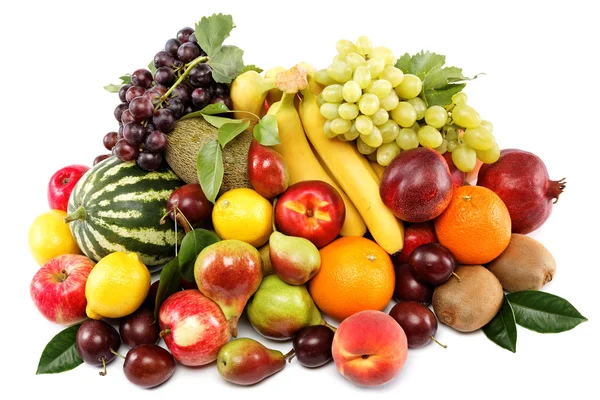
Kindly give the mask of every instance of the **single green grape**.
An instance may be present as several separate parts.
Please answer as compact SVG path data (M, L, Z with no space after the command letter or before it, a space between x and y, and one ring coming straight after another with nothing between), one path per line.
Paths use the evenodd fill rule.
M382 72L379 77L381 79L385 79L391 83L392 87L396 87L401 83L404 78L404 73L399 69L392 65L387 65Z
M362 95L362 90L358 82L352 80L348 80L344 85L342 89L342 96L345 101L349 103L355 103L359 100Z
M357 48L355 44L349 40L341 39L336 43L336 49L340 55L344 55L345 56L350 53L354 52L355 53L357 52Z
M385 60L381 58L370 58L367 62L367 67L371 73L371 76L373 79L378 77L383 71L385 67Z
M363 135L367 135L371 134L374 125L373 124L372 119L365 115L360 115L356 118L355 123L356 129Z
M421 126L418 121L414 121L416 122L410 127L415 133L419 133L418 132Z
M387 111L391 111L396 108L399 102L399 100L398 96L396 92L392 90L386 97L380 100L380 107Z
M358 102L358 107L361 113L369 116L374 114L378 110L380 105L379 98L373 94L368 93L362 95Z
M395 65L397 59L391 49L381 46L379 46L372 49L371 56L373 58L380 58L384 60L386 66L391 66Z
M344 83L352 78L353 71L351 67L347 63L343 62L333 62L327 69L328 76L333 79L339 83Z
M408 150L413 148L417 148L419 146L419 142L418 137L414 130L410 128L403 128L399 130L398 135L395 140L397 145L403 150Z
M380 99L382 99L388 96L392 90L392 86L390 82L383 79L379 79L372 82L370 86L367 88L367 92L374 94Z
M327 120L324 125L323 132L324 130L324 136L328 138L332 138L338 135L331 131L331 120Z
M477 158L483 162L484 163L490 164L495 162L499 159L500 153L500 149L497 143L495 141L494 144L490 149L486 150L476 150L475 149Z
M424 117L427 124L437 129L441 129L446 123L448 119L448 113L443 107L439 106L430 106L426 111Z
M460 170L464 172L468 172L472 170L476 165L477 157L475 150L469 146L465 144L459 144L452 152L452 160L456 167Z
M353 52L346 55L345 61L354 71L357 67L362 66L366 66L366 61L364 57L357 53Z
M356 128L356 124L354 123L352 123L352 125L349 131L345 133L344 134L345 139L348 141L352 141L358 138L360 134L360 133Z
M448 144L448 140L444 139L443 138L441 145L435 148L435 149L438 153L443 154L447 151Z
M447 146L447 151L451 152L455 151L454 150L458 145L456 140L449 140Z
M353 74L353 80L357 82L359 85L361 89L365 89L371 84L372 76L371 78L371 73L367 67L365 66L361 66L357 67Z
M315 81L320 84L326 86L338 83L328 75L327 69L320 69L315 72L314 77Z
M402 81L395 89L400 98L407 100L417 97L421 93L422 87L422 82L420 78L412 74L405 74Z
M334 133L338 135L343 134L349 131L352 125L351 121L341 118L337 118L333 120L332 120L330 124L330 130Z
M481 119L478 113L471 107L463 103L458 104L452 110L452 118L453 122L462 127L467 128L475 128L481 125Z
M373 121L374 125L379 126L377 125L381 125L385 123L389 120L389 113L382 108L379 108L374 114L370 116Z
M495 142L494 137L485 127L479 126L480 127L466 129L463 139L464 139L465 143L476 150L483 150L481 151L489 150L493 146Z
M372 50L372 44L371 40L367 37L365 36L361 36L357 39L356 44L357 51L356 52L363 56L366 56L371 54Z
M371 133L372 134L366 135L360 135L360 137L364 143L374 148L376 148L382 145L383 141L383 139L381 133L377 127L373 126Z
M342 85L339 84L330 85L325 87L321 93L322 98L329 103L341 103L344 99L342 93Z
M347 63L346 62L346 56L344 55L339 54L333 57L335 58L332 59L332 63L341 62Z
M358 116L359 112L358 107L356 104L350 103L343 103L338 107L337 111L340 117L346 120L352 121L353 120Z
M395 121L391 120L387 120L386 122L377 126L381 132L382 136L383 143L389 143L395 141L400 131L400 127Z
M340 105L339 103L323 103L325 104L321 105L320 110L321 115L327 119L331 120L339 117L338 109Z
M378 147L376 159L379 165L385 166L389 165L392 160L399 154L401 150L398 145L394 141L389 143L385 143Z
M465 92L460 92L455 94L451 97L451 99L453 104L457 105L462 103L467 105L468 97Z
M368 145L362 140L362 135L357 138L356 143L357 148L360 153L366 155L370 154L376 151L376 148Z
M415 123L417 118L417 114L415 109L410 103L406 102L399 102L397 107L391 111L391 115L392 119L402 127L411 127Z
M419 143L424 147L430 148L434 148L439 147L442 143L443 139L441 133L437 129L433 127L428 125L423 125L419 130L417 134Z
M406 101L415 108L417 115L417 120L420 120L424 118L427 107L426 103L419 97L415 97Z
M481 120L481 126L488 130L491 133L493 133L493 126L492 122L491 122L487 120Z

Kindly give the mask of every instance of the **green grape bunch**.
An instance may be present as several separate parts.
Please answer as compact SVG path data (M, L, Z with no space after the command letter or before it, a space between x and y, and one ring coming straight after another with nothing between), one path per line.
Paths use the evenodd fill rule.
M397 60L391 49L384 47L374 47L367 36L360 36L355 43L342 39L335 44L338 53L328 67L315 72L315 80L325 87L319 96L320 112L326 120L323 133L329 138L355 142L359 152L386 167L400 152L421 146L435 149L438 153L452 152L452 160L461 171L470 172L475 166L478 159L486 163L495 162L499 156L499 148L492 134L493 126L489 121L482 120L477 112L467 104L467 95L462 91L452 96L452 104L428 106L422 95L425 84L419 76L404 72L395 65Z

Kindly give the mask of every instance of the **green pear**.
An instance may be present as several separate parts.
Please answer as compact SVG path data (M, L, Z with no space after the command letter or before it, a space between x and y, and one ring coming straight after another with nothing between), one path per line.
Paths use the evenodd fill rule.
M294 285L301 285L305 283L317 273L321 264L320 254L318 248L310 241L302 237L288 236L280 232L275 231L270 235L269 244L269 254L272 267L276 274L285 282Z
M281 340L290 339L301 329L307 326L326 324L321 314L311 298L307 289L304 285L292 285L285 282L276 275L270 275L263 279L258 289L248 303L246 308L249 321L256 331L263 336L270 339Z
M240 385L252 385L282 370L286 364L286 356L279 351L270 349L253 339L247 338L240 338L229 342L220 349L217 359L217 367L220 374L227 381Z

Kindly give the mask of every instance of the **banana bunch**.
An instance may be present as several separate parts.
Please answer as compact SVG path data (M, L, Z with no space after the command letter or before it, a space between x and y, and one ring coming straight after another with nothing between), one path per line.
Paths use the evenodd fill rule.
M249 71L239 76L232 84L230 94L235 110L248 111L260 115L266 98L280 100L270 104L268 114L276 117L279 131L280 144L273 147L285 160L288 166L290 177L290 185L300 181L319 180L329 183L342 195L346 209L346 218L341 232L341 236L363 236L368 229L376 242L391 255L402 249L404 233L402 224L383 203L379 194L379 185L382 169L375 169L371 164L351 143L327 138L323 130L325 121L319 110L316 96L323 89L312 77L315 69L303 62L289 70L278 67L266 72L264 78L254 71Z

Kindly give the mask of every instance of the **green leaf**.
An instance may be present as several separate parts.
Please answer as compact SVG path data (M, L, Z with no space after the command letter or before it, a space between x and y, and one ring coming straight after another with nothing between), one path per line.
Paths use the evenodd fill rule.
M409 70L411 74L418 76L422 80L424 80L428 73L436 68L440 68L445 62L445 56L434 53L421 51L413 56L411 59L410 66Z
M178 258L176 257L165 265L161 271L159 279L159 285L157 291L155 302L155 308L154 313L155 319L158 319L160 308L164 301L172 294L179 290L181 283L181 275Z
M154 62L155 61L150 61L149 65L148 63L148 68L154 77L154 73L155 73L157 68L155 67Z
M111 93L118 93L122 85L122 84L117 85L115 84L110 84L105 86L104 85L104 89Z
M211 115L225 113L231 111L224 103L218 102L219 103L210 104L205 107L201 110L200 111L201 114L206 115Z
M207 54L209 58L214 57L222 47L222 45L226 38L229 37L231 31L235 26L231 15L214 14L208 17L203 17L195 26L195 34L199 45Z
M221 240L216 234L211 231L204 229L194 229L187 234L182 241L178 256L181 273L184 278L192 282L195 282L194 269L195 261L199 253L206 247Z
M218 131L218 140L222 147L223 147L232 140L234 139L248 128L250 123L249 121L244 121L246 122L227 123L221 126Z
M52 338L45 347L40 358L36 373L36 375L41 374L50 374L63 372L73 369L83 363L83 361L77 351L76 346L76 338L77 332L81 324L77 324L64 329Z
M231 83L234 78L239 75L244 67L243 58L243 50L235 46L223 46L219 52L211 58L209 59L208 63L212 69L212 76L215 81L219 83Z
M123 84L131 84L131 74L126 74L120 77L120 78Z
M255 126L253 130L253 135L256 140L262 145L267 146L271 146L275 145L280 144L280 141L278 133L278 127L276 117L272 115L265 115Z
M463 84L455 84L449 85L439 88L431 88L423 89L424 91L425 101L428 106L432 106L436 105L443 106L448 105L452 103L452 96L457 93L463 90L466 84L462 83Z
M209 123L215 127L219 128L224 125L226 124L233 123L239 123L244 122L240 119L235 119L217 116L202 114L200 115Z
M397 61L395 65L395 67L400 69L403 73L407 74L410 73L410 68L411 56L408 54L410 53L406 53L400 57Z
M506 297L511 304L515 314L516 323L528 329L541 333L557 333L567 331L574 328L581 323L587 321L570 302L560 297L546 292L532 290L509 293Z
M504 297L502 308L490 322L483 327L483 331L488 338L501 347L506 349L512 352L516 352L517 330L514 313L510 302Z
M247 65L240 71L240 75L241 74L248 71L254 71L258 73L262 73L264 70L260 68L255 65L251 64L252 65Z
M208 200L214 203L221 186L224 172L221 147L217 140L211 140L205 144L198 154L197 159L197 171L199 182L204 193Z

